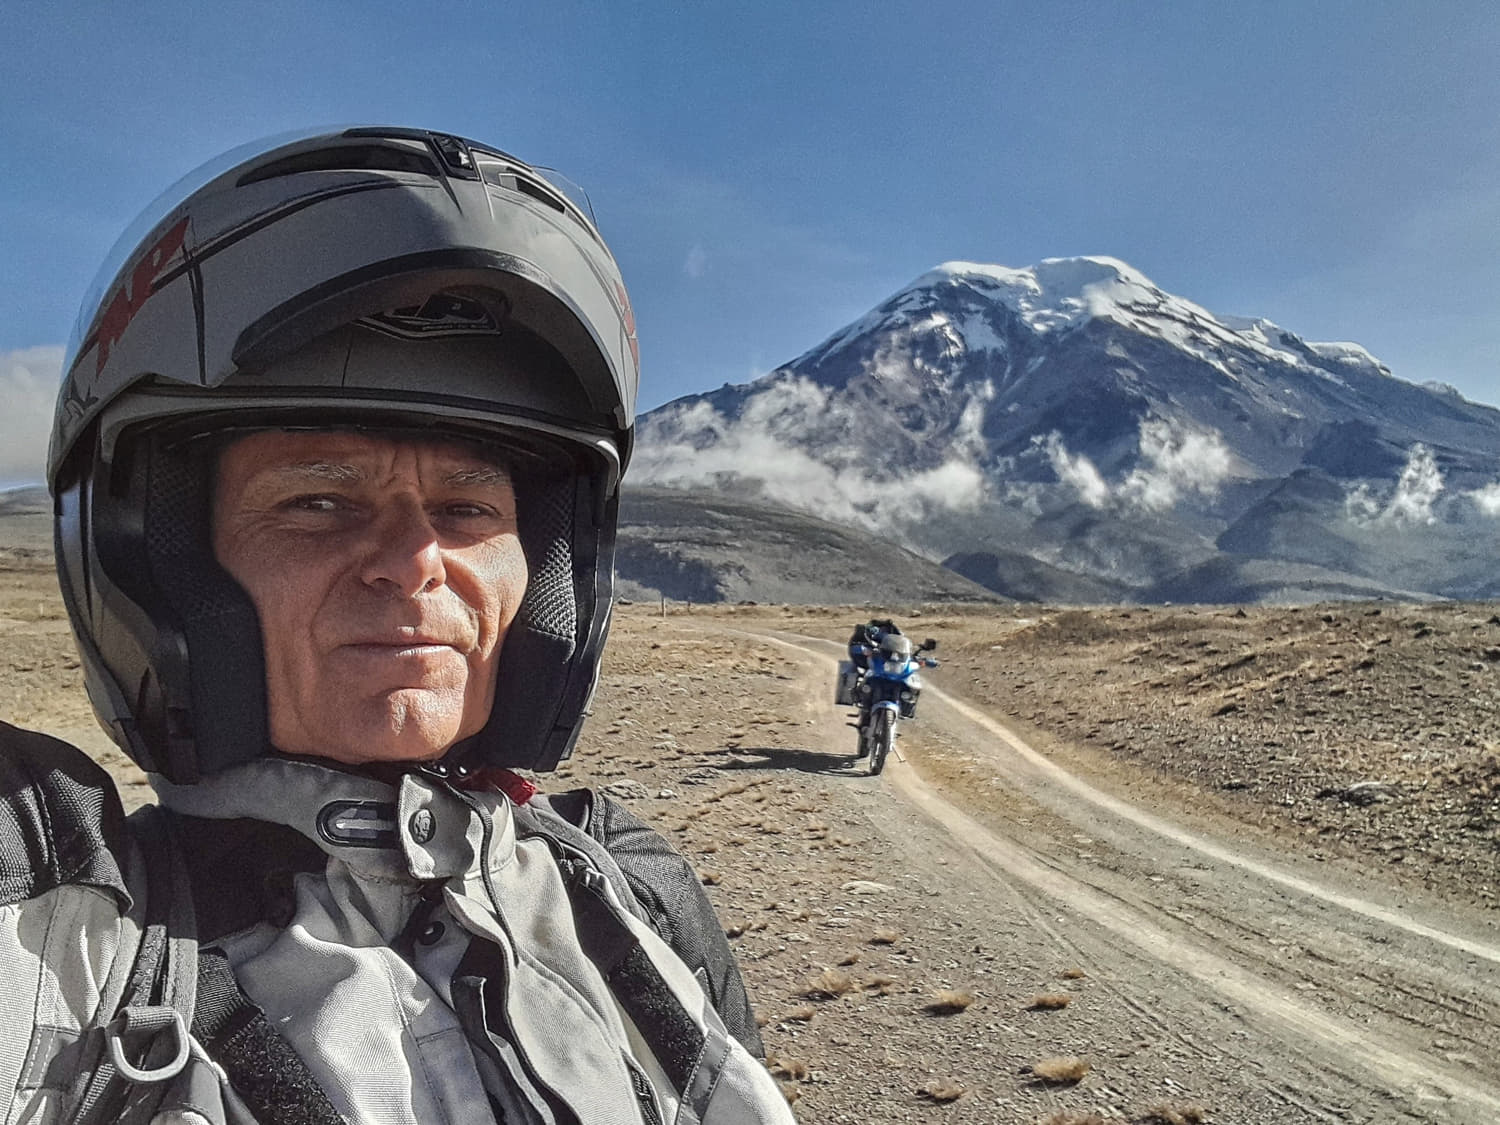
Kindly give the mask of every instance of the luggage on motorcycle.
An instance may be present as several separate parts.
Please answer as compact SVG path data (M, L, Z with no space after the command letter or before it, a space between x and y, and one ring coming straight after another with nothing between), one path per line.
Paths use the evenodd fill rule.
M855 702L854 697L854 689L859 675L852 660L839 662L834 702L836 706L853 706Z

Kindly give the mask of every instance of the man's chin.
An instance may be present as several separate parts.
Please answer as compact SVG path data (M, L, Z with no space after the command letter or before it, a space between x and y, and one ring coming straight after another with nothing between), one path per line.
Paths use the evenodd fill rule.
M322 736L297 740L303 748L292 752L302 756L327 759L348 766L429 762L440 758L469 733L464 730L460 715L454 714L447 708L420 708L407 705L382 709L380 713L345 719L336 730L322 732ZM282 750L289 750L284 744L277 743Z

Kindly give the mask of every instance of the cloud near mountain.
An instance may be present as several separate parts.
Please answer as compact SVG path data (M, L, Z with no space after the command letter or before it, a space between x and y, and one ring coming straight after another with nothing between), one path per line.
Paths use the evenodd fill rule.
M959 424L952 455L940 463L910 472L870 473L858 409L810 379L794 377L776 382L751 399L734 419L727 418L707 399L694 400L675 413L671 432L641 448L632 466L632 479L642 483L682 487L729 485L758 492L763 498L832 520L875 529L918 518L931 508L958 511L974 507L984 494L987 481L972 457L981 443L976 430L980 411L972 410ZM847 441L804 448L805 429L813 420L826 431L847 433Z
M1207 498L1216 495L1221 484L1232 475L1232 455L1217 432L1196 430L1157 418L1143 418L1139 424L1139 459L1136 467L1114 485L1109 484L1085 454L1069 454L1060 434L1054 431L1040 441L1060 481L1075 488L1082 503L1099 510L1112 505L1161 512L1171 509L1184 494L1195 492Z
M44 479L46 452L65 349L55 346L40 346L0 352L0 403L5 403L0 415L0 488L39 483Z

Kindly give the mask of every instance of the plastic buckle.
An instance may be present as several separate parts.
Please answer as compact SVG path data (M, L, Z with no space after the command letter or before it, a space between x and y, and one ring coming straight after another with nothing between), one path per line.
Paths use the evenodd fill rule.
M176 1077L184 1068L190 1055L190 1039L181 1013L169 1006L126 1006L104 1029L110 1060L122 1076L136 1083L156 1083ZM163 1066L148 1070L136 1066L125 1058L122 1036L135 1033L149 1033L150 1039L142 1058L156 1040L156 1035L167 1028L173 1029L177 1043L176 1055Z

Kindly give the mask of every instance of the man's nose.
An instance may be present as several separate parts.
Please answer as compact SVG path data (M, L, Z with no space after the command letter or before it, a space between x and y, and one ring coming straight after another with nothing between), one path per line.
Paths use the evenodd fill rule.
M367 585L404 598L439 588L446 580L443 556L437 533L430 518L419 504L391 504L371 525L370 544L361 577Z

